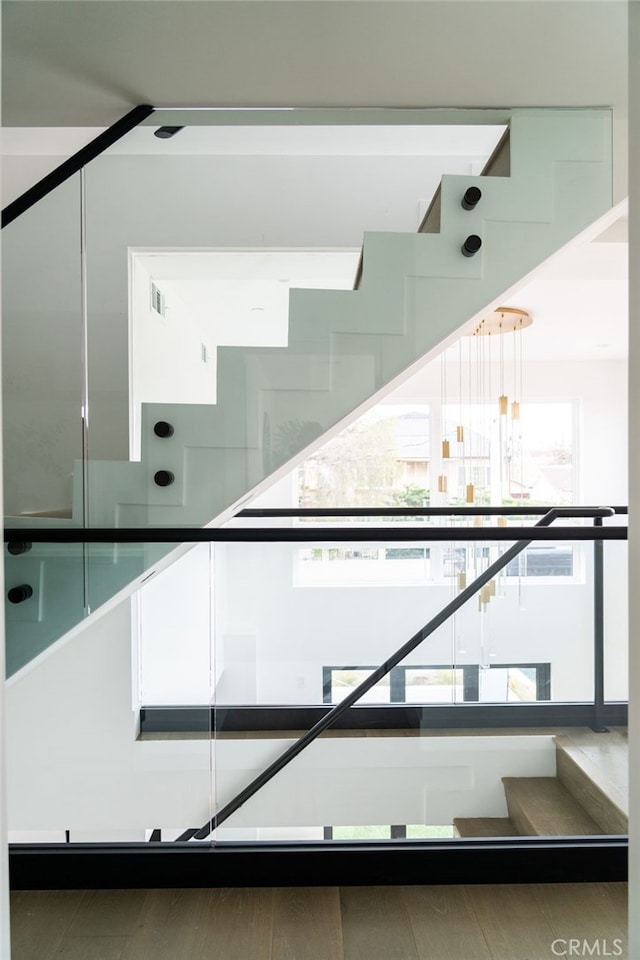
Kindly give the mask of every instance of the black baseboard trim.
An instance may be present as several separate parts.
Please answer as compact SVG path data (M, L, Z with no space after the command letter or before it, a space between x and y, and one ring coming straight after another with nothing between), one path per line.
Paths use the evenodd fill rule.
M549 838L524 838L428 841L418 842L354 843L208 844L191 843L10 845L9 851L11 890L181 888L427 884L499 884L565 882L610 882L627 880L628 845L625 837Z
M351 707L335 724L335 729L469 729L480 728L578 726L627 726L628 704L610 702L596 712L593 703L558 703L539 701L534 703L498 704L459 703L454 705L438 704L425 706L401 704L364 705ZM308 730L331 710L331 705L306 706L270 705L266 706L143 706L140 711L140 733L188 733Z

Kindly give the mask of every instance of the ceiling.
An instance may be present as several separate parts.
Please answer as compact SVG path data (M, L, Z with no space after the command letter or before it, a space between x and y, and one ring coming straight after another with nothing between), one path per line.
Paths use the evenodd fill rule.
M11 0L2 4L3 122L9 126L102 126L112 123L135 104L149 103L155 106L209 105L489 107L555 105L610 106L624 115L627 101L627 0L507 0L417 0L374 0L327 2L320 0L226 0L143 2L125 0Z
M11 128L48 128L6 131L4 151L24 178L43 172L43 142L51 157L76 150L80 126L85 140L139 102L158 106L207 105L490 107L553 105L611 106L614 110L615 199L626 196L626 124L628 93L627 6L625 0L456 0L405 2L398 0L204 0L165 0L156 3L130 0L12 0L3 4L3 120ZM552 342L554 356L626 356L626 242L610 236L607 241L567 250L519 292L517 305L530 310L537 319L528 337L529 349L544 359ZM135 131L116 149L121 152L182 152L244 156L268 153L292 155L425 154L424 129L408 128L397 140L371 128L371 143L351 139L349 130L325 128L321 140L311 128L285 129L267 140L253 128L191 128L172 141L157 142L148 126ZM454 127L448 135L462 137L461 142L430 143L429 153L478 153ZM274 268L278 280L297 276L293 266L280 261ZM343 284L328 273L321 285ZM198 286L191 264L192 299Z
M526 357L530 360L601 360L624 359L628 354L628 249L626 216L623 211L616 229L610 229L592 242L570 245L549 261L530 281L523 284L515 296L506 300L503 306L516 306L530 313L535 321L523 337L526 347Z

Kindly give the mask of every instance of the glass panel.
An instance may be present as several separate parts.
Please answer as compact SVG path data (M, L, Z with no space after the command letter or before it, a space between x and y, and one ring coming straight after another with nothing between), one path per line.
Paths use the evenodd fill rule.
M624 542L605 541L603 554L604 576L604 694L606 701L627 701L629 696L628 655L629 632L628 627L628 544Z
M5 548L5 614L7 642L7 676L11 676L64 637L103 604L122 591L123 597L129 594L155 570L162 559L166 558L164 565L180 555L184 548L179 545L132 543L111 543L99 544L31 542L28 538L28 528L24 528L24 540L10 542Z
M450 150L452 116L421 111L209 111L157 114L90 164L86 171L87 276L91 455L88 502L90 525L200 525L207 523L365 400L416 356L413 338L395 337L389 351L388 327L395 284L353 294L364 230L377 231L378 243L406 233L393 251L371 251L390 268L413 256L419 222L418 199L432 197L443 173L468 175L471 163L480 169L504 131L505 113L483 114L456 129L457 150ZM397 437L400 445L399 502L424 502L428 446L415 433L427 421L424 413L418 425L405 416ZM388 477L375 468L362 479L375 499ZM345 367L328 392L327 371ZM356 205L345 204L344 195L358 198ZM169 424L169 432L157 433L156 425Z
M502 778L555 776L555 729L541 735L515 728L508 736L479 736L472 721L464 722L432 711L487 705L588 702L593 700L593 564L591 543L548 543L541 544L547 555L573 558L561 576L548 565L530 575L497 575L493 586L470 600L381 680L340 721L340 730L327 730L216 830L217 839L258 839L294 829L307 837L368 837L445 838L453 834L454 820L474 817L504 819L508 816ZM509 547L510 543L456 542L447 543L372 543L326 544L238 543L216 545L216 650L222 668L217 680L216 802L219 809L291 745L321 714L306 712L309 707L337 703L452 600L468 584ZM429 551L429 571L419 584L398 574L385 581L376 572L385 561L393 572L414 560L413 551ZM405 705L422 707L416 716L399 712L390 724L382 712ZM359 722L356 710L380 710ZM341 577L331 575L334 563L343 565ZM446 727L464 727L451 737ZM388 551L398 551L397 558L386 561ZM492 726L487 712L482 725Z
M219 564L224 573L218 610L218 641L225 666L218 689L219 703L302 704L335 703L339 701L489 565L509 544L430 543L426 545L351 543L347 545L266 543L217 545ZM591 543L559 544L549 541L541 545L539 561L528 576L513 562L487 586L484 593L466 605L367 694L365 702L396 703L475 702L590 701L593 696L593 581ZM562 574L554 564L556 556L562 558Z
M14 842L53 841L83 842L172 841L189 829L199 828L211 818L211 706L213 667L210 627L212 621L210 545L201 544L188 551L165 570L158 570L138 591L66 635L63 640L8 681L7 738L10 775L9 798L9 839ZM113 558L106 550L90 561L108 567ZM154 545L138 545L148 561ZM129 544L123 552L132 560L134 551Z
M69 523L72 514L77 525L82 523L83 487L82 465L83 449L83 352L80 177L74 176L2 230L2 315L4 486L4 512L13 525L41 525L43 517L54 518L56 523Z
M156 779L157 793L149 798L148 810L153 810L153 819L146 825L161 830L160 839L170 841L202 827L211 817L213 747L211 719L215 673L211 627L213 619L213 552L210 544L203 543L184 548L171 565L152 576L136 595L138 615L139 699L141 722L140 749L146 751Z
M87 614L85 587L85 548L83 544L32 543L28 540L10 542L5 548L4 566L5 570L6 671L9 678L14 675L81 622Z
M457 594L460 585L442 574L447 551L464 548L468 576L484 568L503 544L430 542L432 577L421 584L299 586L294 576L297 553L321 548L313 544L245 543L177 547L168 545L33 546L34 555L8 555L8 565L35 562L43 570L38 592L12 604L17 617L9 621L9 751L12 776L12 838L18 842L69 833L70 840L173 840L201 828L307 729L327 706L389 656ZM326 732L212 834L204 830L201 840L304 839L371 838L373 828L391 839L447 838L455 828L464 837L468 818L506 818L503 779L552 778L556 772L555 729L533 734L525 729L484 737L468 722L452 736L447 725L461 726L451 713L441 722L437 710L545 701L588 700L593 694L593 604L591 544L574 543L574 578L502 578L487 599L475 597L393 669L359 708L370 711L365 722L347 712L339 730ZM113 566L146 571L142 588L66 637L43 658L29 638L42 622L26 615L35 596L43 610L55 595L70 597L73 562L89 571L87 582L98 603L106 581L114 591ZM569 734L571 760L586 758L616 775L614 785L624 807L624 757L613 759L612 739L591 741L585 728ZM396 544L353 544L353 552L405 548ZM78 715L93 717L90 734L77 724ZM399 710L391 727L382 714L392 708ZM26 566L21 572L12 588L29 582ZM623 753L627 740L614 730L617 745ZM82 802L82 816L72 802L75 789ZM165 567L162 558L171 549L173 562ZM624 832L619 821L604 832ZM123 774L123 764L132 764L129 780ZM39 804L22 797L33 790ZM216 735L212 740L212 706Z

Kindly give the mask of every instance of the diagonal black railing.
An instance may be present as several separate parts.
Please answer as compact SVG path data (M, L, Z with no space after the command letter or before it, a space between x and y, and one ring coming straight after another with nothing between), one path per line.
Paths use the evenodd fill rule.
M153 112L155 108L148 105L138 105L87 144L9 204L2 211L1 224L2 228L8 225L85 166L137 126Z
M242 790L195 833L191 830L177 838L179 842L188 839L204 840L324 732L336 723L338 719L419 645L432 634L484 586L490 581L531 543L530 538L517 541L439 612L343 699ZM571 508L551 508L534 527L548 527L559 517L571 517L577 515L601 518L614 515L613 508L579 509Z

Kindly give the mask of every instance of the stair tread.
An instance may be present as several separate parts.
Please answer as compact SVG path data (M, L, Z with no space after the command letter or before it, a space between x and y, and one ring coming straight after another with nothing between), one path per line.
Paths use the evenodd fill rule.
M618 794L625 809L628 784L628 739L616 730L605 734L598 734L598 740L588 739L581 741L578 733L568 736L560 735L556 737L556 745L568 755L604 790L611 788Z
M575 799L556 777L503 777L502 781L504 786L509 813L517 828L522 835L556 836L561 835L601 835L603 830Z
M557 766L557 776L566 788L581 804L607 834L624 834L628 832L628 754L626 741L621 737L608 737L599 745L578 745L568 736L556 736Z
M496 837L517 836L518 834L514 824L509 817L504 818L491 818L487 817L467 818L454 818L453 823L460 837Z

